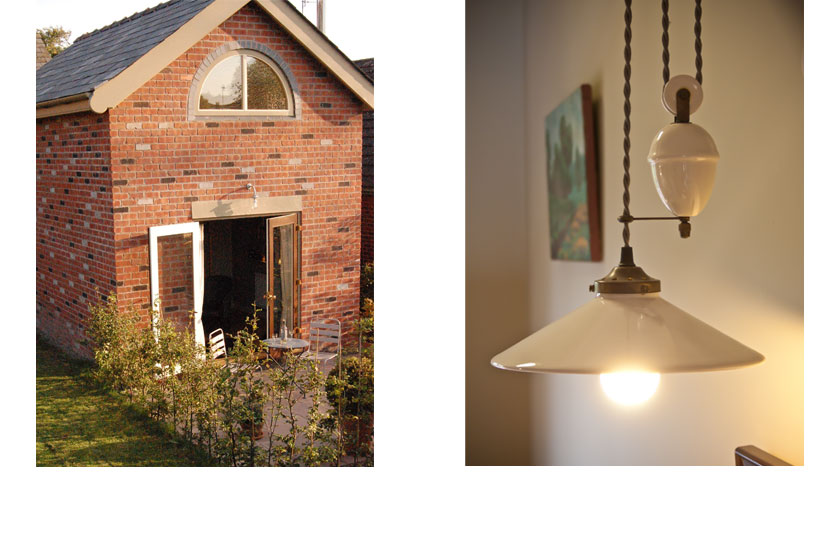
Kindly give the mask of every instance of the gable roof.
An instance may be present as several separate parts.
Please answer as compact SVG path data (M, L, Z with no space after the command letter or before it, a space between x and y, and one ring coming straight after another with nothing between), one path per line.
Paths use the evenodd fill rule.
M117 105L207 34L247 4L249 0L171 0L82 36L36 72L36 102L38 117L90 110L101 113ZM322 33L286 0L253 0L368 106L373 108L373 83Z
M69 47L54 58L50 64L37 72L36 83L36 103L93 91L100 85L117 75L170 35L209 4L213 0L172 0L126 18L103 28L81 36Z

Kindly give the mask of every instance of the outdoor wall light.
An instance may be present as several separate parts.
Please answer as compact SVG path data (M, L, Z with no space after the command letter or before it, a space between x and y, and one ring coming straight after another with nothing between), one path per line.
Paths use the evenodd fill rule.
M253 204L252 208L257 208L258 204L258 198L257 191L255 185L251 184L252 183L247 183L244 187L248 190L252 190L253 192Z
M711 194L719 154L713 140L705 130L689 122L689 115L698 108L702 99L702 64L700 34L701 0L696 0L695 19L696 78L683 75L670 78L668 67L668 1L663 0L663 104L675 115L675 122L657 133L648 157L660 198L675 217L635 217L630 214L629 173L631 0L625 0L624 173L623 213L617 220L624 225L620 263L590 287L596 298L491 358L491 364L498 368L522 372L599 374L603 391L611 400L628 405L642 403L654 394L659 384L660 374L711 371L747 366L763 362L763 356L689 314L660 297L661 283L635 264L629 241L629 224L635 221L656 220L678 220L681 238L690 236L690 218L701 211Z

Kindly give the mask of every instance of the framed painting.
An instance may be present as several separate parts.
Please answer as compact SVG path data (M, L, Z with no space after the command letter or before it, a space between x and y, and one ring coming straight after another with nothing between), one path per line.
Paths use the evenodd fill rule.
M550 245L551 258L561 260L602 261L602 248L600 224L599 186L597 172L592 103L590 85L584 84L556 107L545 120Z

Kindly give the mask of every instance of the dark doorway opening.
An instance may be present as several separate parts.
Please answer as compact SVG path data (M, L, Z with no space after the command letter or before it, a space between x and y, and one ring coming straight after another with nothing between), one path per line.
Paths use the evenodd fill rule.
M203 223L204 239L204 263L205 283L202 321L206 337L215 329L221 328L227 336L245 328L246 318L253 316L254 304L260 310L257 314L259 335L264 339L266 331L266 217L256 217L212 221Z

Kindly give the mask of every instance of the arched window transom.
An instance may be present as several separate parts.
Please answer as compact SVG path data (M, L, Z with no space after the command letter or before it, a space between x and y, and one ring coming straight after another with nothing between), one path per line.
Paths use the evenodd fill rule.
M283 115L290 116L294 115L293 97L286 77L271 59L259 52L247 50L235 50L222 57L209 71L201 85L197 113L216 116L252 114L250 115Z

